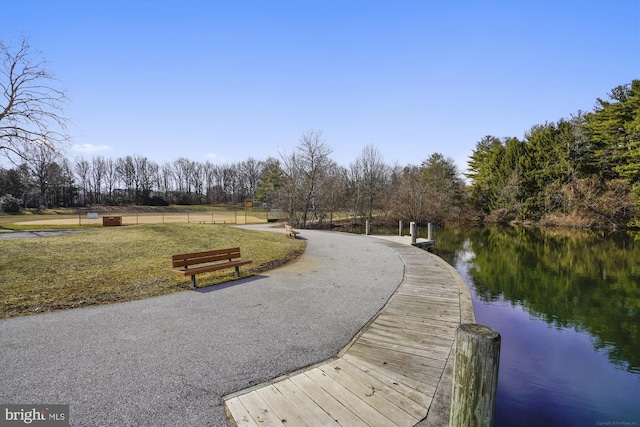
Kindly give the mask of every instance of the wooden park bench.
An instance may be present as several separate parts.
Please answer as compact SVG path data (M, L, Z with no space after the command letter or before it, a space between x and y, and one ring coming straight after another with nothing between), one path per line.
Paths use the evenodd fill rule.
M172 255L173 267L173 273L184 276L191 276L191 281L194 288L196 287L196 275L202 273L214 271L229 268L235 268L235 273L238 278L240 276L239 267L246 264L252 263L252 260L245 260L241 259L240 247L231 248L191 253Z
M292 237L297 238L297 235L301 233L300 232L296 230L295 230L291 227L292 226L287 224L286 226L285 224L285 229L289 236L294 236Z

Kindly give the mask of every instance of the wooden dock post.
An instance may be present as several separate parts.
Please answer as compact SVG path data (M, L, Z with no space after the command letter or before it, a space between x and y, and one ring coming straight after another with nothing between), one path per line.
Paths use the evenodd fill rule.
M403 222L401 219L399 222L399 236L402 237L403 235Z
M453 383L449 427L492 427L494 420L496 391L497 387L501 337L498 332L486 326L474 324L462 324L456 329Z
M433 235L433 225L432 223L428 223L428 234L427 238L429 241L433 241L434 240Z
M414 222L410 222L410 227L411 243L414 244L416 243L417 239L417 232L416 223Z
M371 230L370 221L368 218L365 222L365 235L369 235L371 234Z

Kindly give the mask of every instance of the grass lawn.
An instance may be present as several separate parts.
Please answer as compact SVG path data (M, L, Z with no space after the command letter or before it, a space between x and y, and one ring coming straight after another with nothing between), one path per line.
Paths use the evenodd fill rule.
M171 254L240 246L243 259L253 259L252 264L241 267L241 276L255 274L281 265L303 253L305 246L304 240L289 238L286 234L245 230L223 225L168 223L90 229L72 234L39 238L0 240L0 318L5 318L91 305L106 304L144 298L181 291L190 287L190 277L175 276L171 271ZM233 268L220 271L198 275L198 286L206 286L234 280Z

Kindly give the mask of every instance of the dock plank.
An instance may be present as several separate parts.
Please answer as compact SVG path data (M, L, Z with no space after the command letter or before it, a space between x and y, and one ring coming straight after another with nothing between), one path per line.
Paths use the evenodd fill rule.
M428 408L430 401L436 390L435 386L416 380L387 367L383 364L371 362L370 360L363 359L354 354L347 354L341 358L358 367L368 374L379 379L383 382L391 381L391 384L400 392L415 402L424 406L424 408Z
M419 341L400 334L395 335L371 330L362 335L361 340L366 345L369 341L375 345L403 352L413 353L430 357L436 359L445 358L449 356L450 348L453 343L449 341L449 346L443 345L441 341L429 340L427 339Z
M384 393L384 387L381 386L377 388L373 385L374 381L370 378L366 379L364 383L355 375L350 375L340 366L336 362L320 367L324 374L331 378L355 395L366 404L374 408L384 416L393 422L393 425L403 425L414 426L420 419L412 416L400 407L395 405Z
M281 427L285 426L275 412L263 400L258 393L248 393L237 397L238 399L246 409L253 419L258 425L265 425L277 427Z
M249 412L240 401L237 397L226 401L225 404L227 411L234 419L238 427L258 427L258 423L254 420Z
M383 414L366 402L361 399L355 394L344 386L327 375L321 369L316 368L308 371L304 374L326 391L329 394L336 397L338 401L359 418L363 420L368 426L391 427L396 425Z
M440 365L437 360L419 356L399 353L392 350L380 348L373 348L356 344L351 349L349 353L358 356L362 359L381 365L401 373L406 376L413 378L430 385L437 385L442 372Z
M284 425L305 426L312 426L307 423L307 417L304 413L300 412L297 406L291 405L288 399L273 385L257 389L256 392L278 417Z
M340 372L343 372L357 380L362 385L369 388L377 393L382 394L382 397L415 419L414 423L424 418L426 413L422 405L412 400L410 396L405 395L389 377L381 378L371 374L369 369L364 369L344 359L339 359L334 362L336 366L340 368Z
M367 427L367 423L357 416L341 403L333 396L326 391L312 379L302 373L291 378L291 382L305 393L316 405L320 409L328 414L331 418L335 420L338 425L360 427Z
M410 326L408 323L402 330L401 336L406 339L410 339L423 344L432 343L436 345L441 345L450 347L451 341L455 339L455 335L448 332L434 331L436 330L428 329L424 324L421 329ZM379 321L374 324L370 325L369 332L391 335L398 334L400 329L400 324L390 325L381 321Z
M298 408L302 413L306 414L305 425L312 427L319 426L337 426L341 425L318 405L300 388L289 379L275 383L274 387L278 389L285 399L292 405Z

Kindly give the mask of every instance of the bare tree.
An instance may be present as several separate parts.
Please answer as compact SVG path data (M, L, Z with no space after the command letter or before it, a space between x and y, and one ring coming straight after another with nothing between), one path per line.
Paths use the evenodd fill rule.
M0 153L10 158L15 155L23 159L34 151L29 151L28 147L37 146L52 150L70 139L66 132L67 119L63 115L63 106L66 99L65 92L55 87L58 82L46 67L46 61L34 53L26 38L22 37L20 44L14 52L10 47L0 40L0 87L2 98L0 108Z
M194 161L192 164L190 179L192 183L194 190L195 195L192 198L191 203L202 204L203 196L205 192L204 185L205 187L205 170L203 164L199 162Z
M359 215L361 215L363 208L363 195L361 190L360 192L360 184L363 180L363 172L361 162L355 161L350 164L346 177L348 192L348 210L352 218L352 224L356 221Z
M159 167L156 163L143 156L136 156L136 166L139 185L137 189L137 203L141 203L143 204L148 202L151 196L152 191L156 187L158 183L156 179Z
M280 190L280 205L287 215L292 225L305 227L308 220L313 217L318 218L323 207L321 202L322 190L325 175L331 161L329 156L332 151L322 137L322 132L313 130L305 133L300 139L300 143L295 152L288 156L282 155L282 170L286 178Z
M119 182L123 183L125 187L126 191L126 200L119 200L129 203L134 200L134 191L136 176L136 170L134 162L133 157L129 156L125 156L124 158L118 158L116 161L116 170L119 178Z
M416 166L408 166L403 169L398 181L394 193L393 200L397 217L404 220L411 221L415 221L419 223L428 223L425 209L428 199L428 190L425 184L424 173L423 168Z
M241 181L239 175L239 169L236 164L226 164L222 166L223 180L223 190L225 195L232 203L236 203L241 201Z
M174 173L173 168L171 163L165 163L160 166L159 175L159 190L164 193L165 200L169 201L171 200L170 195L173 189L172 181L174 180Z
M52 202L50 195L50 186L55 185L57 180L57 176L61 174L59 172L60 166L56 163L62 159L61 155L57 152L41 145L31 145L25 153L25 158L29 159L26 164L36 181L38 189L37 202L39 207L47 207L51 206Z
M329 222L329 227L333 228L333 219L334 213L338 212L340 208L344 207L347 191L347 169L332 161L331 161L327 167L322 186L324 190L323 191L322 205L328 210Z
M224 167L220 165L214 165L212 170L213 176L213 193L212 197L214 202L215 203L225 202L225 195L224 191L225 185L225 176Z
M85 158L80 158L75 161L74 168L75 172L80 181L81 193L81 203L85 204L89 202L90 198L90 172L91 168L90 164Z
M246 188L248 197L254 197L257 187L258 187L261 174L264 167L264 163L253 158L254 157L248 157L250 158L244 161L239 164L239 168L241 176L243 183Z
M93 188L93 202L98 204L102 203L102 187L103 181L107 172L107 167L106 162L103 156L95 156L92 158L91 171L91 181Z
M381 153L374 145L367 145L362 151L361 155L355 162L350 165L351 187L351 195L353 199L354 215L359 215L358 208L361 206L367 219L372 219L374 210L380 208L382 203L386 197L386 193L385 188L388 184L390 173L390 168L385 164Z
M187 158L181 157L172 162L172 169L175 182L177 186L176 190L181 193L187 192L188 183L189 167L189 161Z
M118 178L117 172L116 168L117 164L112 158L107 158L105 161L105 175L107 195L109 203L113 203L113 192L115 188Z
M214 203L214 194L213 192L215 184L215 177L216 179L215 170L215 166L211 162L207 160L203 165L203 172L205 181L205 185L206 199L208 204Z

